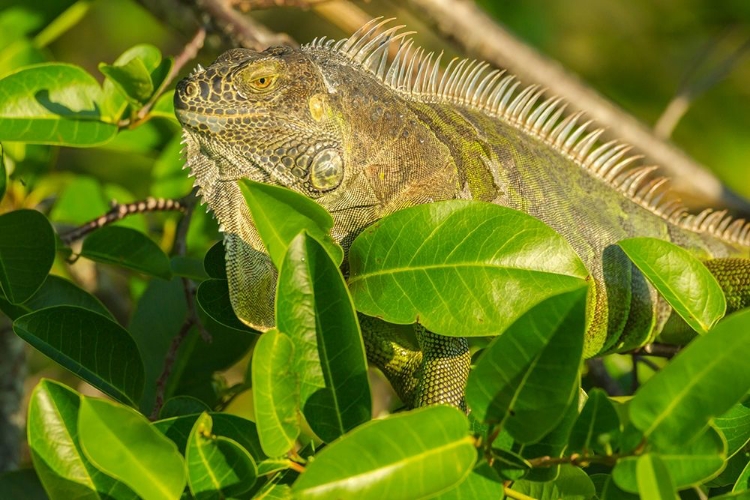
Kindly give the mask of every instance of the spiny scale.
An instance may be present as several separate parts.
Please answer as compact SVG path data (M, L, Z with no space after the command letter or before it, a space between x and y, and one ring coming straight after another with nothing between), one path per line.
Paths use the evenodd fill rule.
M741 219L735 220L724 211L705 210L699 214L689 214L686 208L668 188L668 178L653 176L656 166L634 166L643 156L628 154L631 147L618 141L611 141L594 148L603 131L602 127L590 131L591 120L580 124L582 112L565 115L566 104L560 97L550 96L537 105L545 90L534 84L518 91L520 84L513 75L504 75L504 71L491 69L488 63L465 59L453 59L440 76L441 54L427 53L407 37L415 32L399 32L404 26L400 25L381 30L394 19L376 18L366 24L349 38L337 41L319 38L304 46L302 50L323 50L341 55L377 77L381 82L408 98L426 102L447 102L480 110L489 115L504 120L551 146L634 201L673 223L690 230L709 233L732 243L750 245L750 224ZM398 43L399 47L393 61L388 64L388 53L392 43Z

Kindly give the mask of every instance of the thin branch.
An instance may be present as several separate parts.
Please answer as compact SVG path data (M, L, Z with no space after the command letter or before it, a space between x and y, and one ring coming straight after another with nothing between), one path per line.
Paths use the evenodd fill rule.
M95 230L112 223L121 220L130 215L149 212L166 211L184 211L184 206L181 200L148 197L146 200L125 204L112 203L112 207L107 213L61 235L60 237L63 243L68 245L82 238Z
M408 0L408 5L445 37L453 41L472 56L483 59L497 66L507 68L527 82L540 84L548 88L550 93L563 97L575 108L585 112L600 125L606 127L611 138L617 138L633 145L651 161L661 166L670 175L674 188L681 193L698 198L701 202L720 203L750 215L750 202L727 190L713 174L678 148L656 137L649 128L584 84L574 76L565 71L560 64L545 57L512 35L494 21L473 2L462 0Z
M278 7L291 7L305 10L315 5L324 3L333 2L333 0L230 0L231 5L243 12L249 12L255 10L261 10Z
M602 388L611 396L621 396L625 394L621 387L613 377L609 373L603 363L602 358L593 358L585 361L588 369L588 373L595 385Z
M657 343L651 343L628 352L631 354L644 355L657 357L661 357L670 359L680 352L683 346Z
M260 23L232 8L230 0L195 0L195 6L204 21L222 33L236 45L260 51L268 47L281 45L294 46L298 45L291 37L282 33L276 33Z
M192 318L187 318L181 327L179 331L172 340L166 355L162 371L156 383L156 395L154 407L150 416L150 420L154 421L158 418L160 411L164 404L167 384L172 372L177 356L179 349L186 338L193 324Z

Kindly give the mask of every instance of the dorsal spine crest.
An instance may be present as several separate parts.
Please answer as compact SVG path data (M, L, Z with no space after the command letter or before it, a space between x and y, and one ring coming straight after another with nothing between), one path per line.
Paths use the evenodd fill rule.
M441 75L440 66L442 54L427 53L408 37L413 31L399 32L405 26L399 25L379 31L394 19L375 18L363 26L349 38L336 41L319 38L304 46L303 50L324 51L342 56L355 65L372 74L385 85L409 99L425 102L444 102L475 109L512 125L552 147L621 193L669 222L689 230L711 234L730 243L750 246L750 224L743 219L734 219L725 211L706 210L692 215L669 188L667 178L653 175L657 166L637 166L643 155L629 155L632 147L615 139L596 146L605 129L589 130L592 120L577 124L583 117L582 111L564 115L568 104L556 96L546 97L537 105L546 90L533 84L517 91L520 85L516 78L481 61L453 58ZM398 41L399 47L392 62L388 63L389 48Z

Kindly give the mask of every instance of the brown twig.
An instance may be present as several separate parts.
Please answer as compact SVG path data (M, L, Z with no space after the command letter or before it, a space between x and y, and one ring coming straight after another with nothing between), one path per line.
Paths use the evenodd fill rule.
M214 27L226 37L235 45L256 50L263 50L268 47L280 45L297 46L296 42L286 34L274 32L262 24L232 8L228 0L196 0L195 5L204 22Z
M545 57L512 35L496 23L473 2L462 0L408 0L408 5L445 37L453 41L469 54L510 70L528 83L540 84L549 89L550 94L561 96L575 108L583 111L600 125L606 127L610 137L619 139L633 145L651 161L661 166L673 179L672 184L676 190L707 203L720 203L750 215L750 202L729 191L708 170L675 146L656 137L652 130L581 82L563 69L561 65Z
M603 363L602 358L593 358L585 361L588 369L588 373L591 377L595 385L602 388L611 396L621 396L625 394L621 387L613 377L609 373Z
M184 211L184 206L181 200L148 197L147 199L131 203L123 204L113 202L112 207L107 213L61 235L60 238L64 244L68 245L82 238L95 230L112 223L121 220L130 215L149 212L164 211Z
M332 0L230 0L230 3L236 8L243 12L249 12L255 10L261 10L278 7L290 7L302 9L308 9L314 5L334 1Z
M670 359L680 352L683 346L657 343L651 343L629 352L632 354L643 355L666 358Z
M153 421L159 418L158 417L161 409L164 403L167 383L171 375L178 352L180 347L187 336L193 324L192 318L188 317L183 324L178 332L172 340L166 355L162 371L156 383L156 389L155 404L149 419Z

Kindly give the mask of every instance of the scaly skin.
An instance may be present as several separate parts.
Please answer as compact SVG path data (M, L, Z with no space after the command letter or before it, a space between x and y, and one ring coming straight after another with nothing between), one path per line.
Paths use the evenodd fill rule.
M620 159L624 151L608 146L599 156L574 150L585 141L571 128L561 133L549 131L565 118L529 118L534 102L500 103L504 95L488 77L479 84L479 74L459 65L440 86L430 77L438 63L411 66L405 55L399 68L408 75L399 79L378 62L385 39L365 48L374 35L367 33L335 49L315 43L297 50L276 48L260 53L242 49L229 50L207 69L200 69L178 84L174 106L185 131L188 163L204 198L224 228L231 301L238 318L261 331L273 327L273 300L276 276L234 180L245 178L284 185L312 197L334 217L333 235L346 250L358 233L375 221L399 209L423 203L457 198L483 200L518 209L539 218L567 239L591 272L595 283L589 298L585 355L635 348L655 338L673 313L615 243L627 237L648 236L675 242L706 262L729 295L731 308L747 306L750 293L750 235L740 226L718 216L704 223L687 218L675 203L656 204L662 186L644 170L634 170ZM361 318L369 359L384 371L405 403L414 406L444 402L461 407L470 358L465 340L436 336L417 327L414 336L419 346L411 345L394 328L376 320ZM682 322L672 319L671 328L686 328Z

